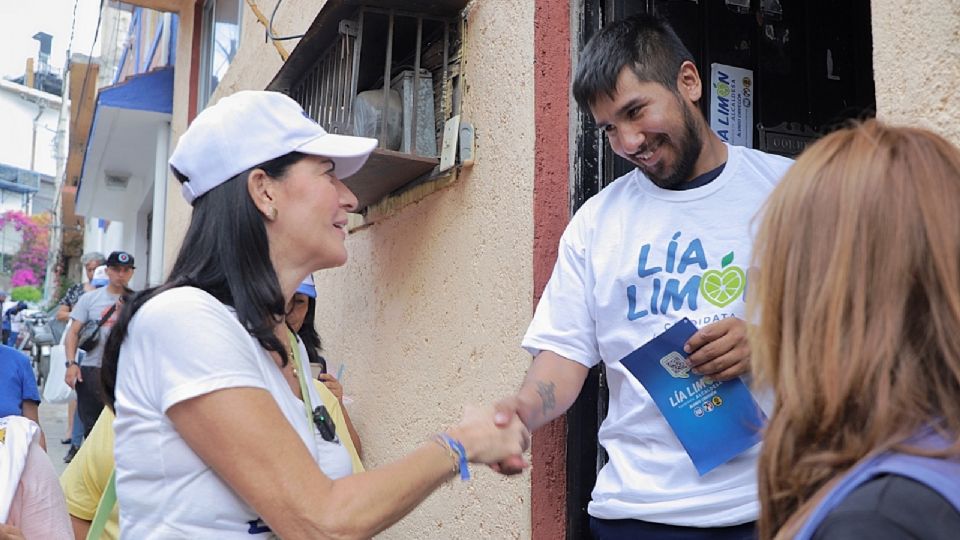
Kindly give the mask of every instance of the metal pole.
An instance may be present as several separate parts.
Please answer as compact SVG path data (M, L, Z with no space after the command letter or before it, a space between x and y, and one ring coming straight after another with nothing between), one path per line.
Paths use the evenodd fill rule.
M449 115L450 111L447 107L447 103L449 88L449 71L448 67L449 61L449 34L450 22L444 22L444 26L443 39L444 39L443 50L442 84L441 109L443 113L441 120L441 124L447 120Z
M356 127L353 122L353 101L357 95L357 89L359 74L360 49L363 43L364 11L361 11L359 15L357 32L353 44L353 66L351 74L350 91L348 98L348 104L347 121L351 128L350 133L356 135Z
M384 72L383 91L383 105L380 130L379 135L381 148L385 148L387 139L387 123L391 72L394 24L394 13L392 9L389 14L386 52Z
M423 19L418 16L417 23L414 70L412 96L412 100L410 146L410 153L414 155L418 154L418 145L417 112L421 58L422 27Z

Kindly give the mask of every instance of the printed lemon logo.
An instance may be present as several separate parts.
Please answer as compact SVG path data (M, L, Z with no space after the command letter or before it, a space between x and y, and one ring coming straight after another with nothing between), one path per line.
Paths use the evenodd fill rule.
M718 82L716 85L718 95L725 98L730 97L731 91L729 84L724 82Z
M739 297L743 292L746 281L744 271L738 266L730 266L735 254L731 252L722 259L722 270L707 270L702 276L700 287L700 294L711 303L718 307L725 307Z

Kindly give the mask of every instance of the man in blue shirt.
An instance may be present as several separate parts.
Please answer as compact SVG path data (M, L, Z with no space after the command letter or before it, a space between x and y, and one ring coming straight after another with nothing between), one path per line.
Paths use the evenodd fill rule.
M14 348L4 345L0 345L0 417L16 415L26 417L39 425L39 418L38 409L41 400L35 377L28 357ZM40 445L46 450L45 439L41 431Z

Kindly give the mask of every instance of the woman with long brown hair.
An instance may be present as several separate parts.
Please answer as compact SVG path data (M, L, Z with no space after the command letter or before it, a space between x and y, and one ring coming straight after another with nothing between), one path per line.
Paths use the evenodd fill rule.
M761 270L751 285L750 310L759 324L752 331L753 368L758 384L771 386L776 394L775 408L767 426L759 466L760 538L939 538L960 533L960 297L960 150L930 131L867 122L828 135L805 151L773 192L762 213L754 261Z

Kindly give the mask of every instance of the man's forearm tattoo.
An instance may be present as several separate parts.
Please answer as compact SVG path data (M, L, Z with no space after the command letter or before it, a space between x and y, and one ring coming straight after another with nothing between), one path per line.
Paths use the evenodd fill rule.
M541 398L542 404L542 412L544 416L549 416L549 412L553 410L556 406L555 389L555 384L552 382L537 381L537 392Z

